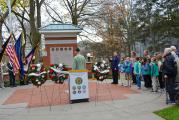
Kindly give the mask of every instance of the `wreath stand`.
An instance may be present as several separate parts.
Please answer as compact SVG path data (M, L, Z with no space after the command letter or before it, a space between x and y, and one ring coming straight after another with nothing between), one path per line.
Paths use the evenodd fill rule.
M54 84L51 97L50 112L52 110L52 106L55 104L53 104L54 98L55 88L58 92L56 93L58 94L57 97L55 95L55 102L57 98L58 100L59 98L59 104L63 103L62 102L63 97L62 99L63 95L62 95L65 91L64 92L65 88L65 83L59 84L55 83L57 84ZM72 108L71 105L70 106L70 108ZM68 102L70 103L70 101ZM68 95L67 94L67 96L68 96ZM57 102L57 104L58 104L58 103Z
M95 101L95 107L97 105L99 94L100 86L104 84L106 84L104 85L108 87L104 88L108 90L108 94L109 94L112 101L113 103L113 98L110 85L107 81L107 79L102 80L98 80L97 78L96 84L96 88Z
M29 105L31 104L33 96L36 95L34 93L36 89L39 91L40 91L40 106L43 106L43 93L42 88L44 88L45 97L46 97L48 103L47 103L50 107L50 104L47 93L46 87L42 85L37 87L38 86L33 85L32 90L30 96L31 94L30 98ZM31 106L28 107L31 108Z

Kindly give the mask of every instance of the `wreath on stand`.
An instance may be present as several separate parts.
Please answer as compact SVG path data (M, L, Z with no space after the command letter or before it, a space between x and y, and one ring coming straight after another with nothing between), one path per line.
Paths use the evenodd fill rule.
M39 64L33 64L32 66L31 64L29 75L28 73L28 78L32 83L34 85L38 87L42 85L46 82L47 78L47 74L46 70L43 65Z
M110 71L109 68L108 63L107 65L105 61L101 62L98 62L93 65L93 69L92 69L94 73L94 77L99 81L103 81L103 80L107 79L108 76Z
M67 72L67 69L65 65L61 64L57 65L59 64L53 64L51 65L50 66L49 75L50 79L56 83L57 84L63 84L65 80L67 80L69 76L69 72Z

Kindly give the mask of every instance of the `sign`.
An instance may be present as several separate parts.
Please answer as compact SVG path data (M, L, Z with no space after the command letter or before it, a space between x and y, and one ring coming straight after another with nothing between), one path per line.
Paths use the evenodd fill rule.
M70 80L69 85L70 89L69 87L70 91L70 99L71 101L76 100L89 99L89 94L88 79L88 72L84 71L82 72L72 71L74 72L70 72Z

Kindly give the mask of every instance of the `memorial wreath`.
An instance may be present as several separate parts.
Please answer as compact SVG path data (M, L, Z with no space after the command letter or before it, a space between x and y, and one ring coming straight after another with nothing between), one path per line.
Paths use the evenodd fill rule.
M56 83L59 84L63 84L65 80L67 80L69 75L69 71L68 73L66 66L62 64L57 65L59 64L51 64L50 66L49 75L50 79Z
M102 62L98 62L93 65L93 70L95 77L98 81L102 81L106 79L108 76L110 71L109 68L108 64L104 61Z
M47 72L43 65L39 64L33 64L32 66L31 64L29 75L28 73L28 78L32 83L34 85L38 87L45 83L47 79Z

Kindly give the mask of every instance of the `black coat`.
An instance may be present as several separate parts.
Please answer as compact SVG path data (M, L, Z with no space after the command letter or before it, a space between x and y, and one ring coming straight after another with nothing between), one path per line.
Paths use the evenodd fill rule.
M13 73L13 68L12 64L8 63L7 65L9 73Z
M119 57L117 56L113 56L111 66L113 71L114 70L118 70L118 65L120 61L119 62Z
M175 77L177 73L177 64L174 57L171 53L170 53L166 55L165 58L163 65L163 74L169 76Z

